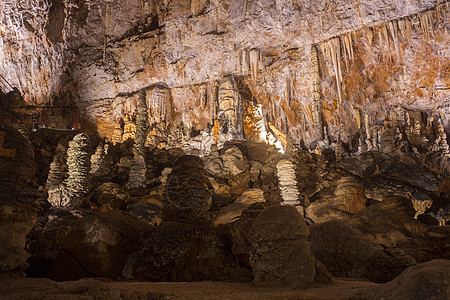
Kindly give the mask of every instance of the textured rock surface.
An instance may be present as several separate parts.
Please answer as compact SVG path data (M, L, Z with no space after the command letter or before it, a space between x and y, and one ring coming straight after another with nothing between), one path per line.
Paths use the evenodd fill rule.
M34 202L37 197L37 193L33 189L33 177L36 166L33 161L33 148L29 142L18 131L6 128L0 128L0 171L3 175L0 181L0 273L8 272L16 272L20 274L26 269L27 265L26 260L30 255L25 251L25 236L31 229L36 218L37 206Z
M365 299L381 299L379 298L392 299L400 298L405 299L447 299L450 294L450 284L449 280L450 276L450 260L434 260L408 268L398 277L387 284L373 288L361 296Z
M392 196L384 198L381 202L372 205L352 217L347 223L361 232L375 242L387 246L395 246L398 242L403 240L407 237L411 237L415 235L422 235L426 229L425 225L414 219L415 212L411 200L400 196Z
M310 232L309 240L311 243L311 251L318 260L323 263L329 272L334 276L340 278L362 278L377 282L386 282L393 279L408 267L416 264L415 259L398 249L392 248L385 248L373 242L351 227L341 221L330 221L323 223L309 226Z
M64 182L59 185L50 187L48 201L54 206L64 206L75 207L81 204L90 187L89 183L90 165L90 157L89 153L90 149L90 141L86 134L80 133L73 138L73 140L69 142L69 148L67 152L68 178L64 180Z
M163 218L169 221L198 222L206 219L206 213L210 208L212 201L210 190L211 186L203 168L203 162L200 158L193 156L181 156L175 163L170 174L167 179L165 193L165 200L163 210Z
M214 224L222 224L229 223L234 221L241 216L244 211L251 205L257 203L265 203L266 201L264 197L264 192L260 189L250 189L243 192L242 195L237 198L234 203L228 205L221 208L219 212L214 221Z
M248 279L250 275L248 271L238 266L235 259L227 249L224 243L219 237L213 226L201 226L171 222L165 222L158 227L148 238L140 250L130 255L123 270L123 276L127 279L132 279L144 281L189 281L212 280L243 280Z
M141 90L138 95L137 118L136 124L135 143L133 147L133 159L130 170L128 182L128 188L135 188L140 187L145 184L146 178L146 171L147 171L145 159L145 142L147 134L148 116L148 110L146 100L146 95L145 91Z
M279 185L280 186L281 196L283 200L282 205L290 205L294 206L295 205L300 204L299 198L298 200L299 195L297 187L297 182L294 166L291 161L286 159L281 159L277 164L277 173Z
M333 219L348 220L353 215L361 211L366 208L367 197L364 194L364 186L355 177L343 177L337 182L337 186L332 196L320 199L310 204L306 209L306 216L311 219L316 223L318 223Z
M292 285L296 287L306 287L318 284L331 284L332 278L324 266L313 257L310 251L310 245L307 239L309 234L309 230L304 220L295 207L287 206L272 206L261 212L256 219L253 225L251 239L253 246L250 262L254 276L254 282L259 283L282 283Z
M115 211L97 213L79 220L67 234L67 238L63 241L61 249L55 258L51 267L51 278L58 280L68 280L79 279L80 274L84 273L84 277L105 277L116 279L121 276L123 268L129 255L138 249L143 241L153 230L153 226L149 225L126 213Z
M82 110L84 126L91 131L93 123L100 136L111 138L119 119L132 121L137 106L136 93L146 89L150 119L161 127L163 140L168 141L172 139L204 149L210 140L222 140L225 132L236 131L238 138L251 128L259 128L253 121L244 129L247 119L257 120L255 113L246 113L249 107L258 107L265 128L279 143L285 143L286 132L295 144L314 149L323 138L321 146L327 147L339 137L349 152L357 152L357 141L362 140L366 148L390 152L407 139L414 145L413 134L408 134L409 128L392 124L381 125L377 120L397 122L391 111L404 106L411 112L426 111L430 118L438 110L444 130L449 131L449 109L447 99L448 73L446 69L446 34L448 5L441 0L423 2L411 1L362 1L349 3L341 0L329 1L223 1L219 2L186 0L174 2L139 0L107 2L96 0L77 4L31 0L19 6L10 1L3 6L1 56L0 72L13 87L17 87L29 103L76 103ZM432 150L429 156L441 170L448 160ZM411 116L409 126L424 132L423 121ZM24 53L33 53L33 59L27 59ZM442 149L442 138L434 145ZM191 132L203 132L191 137Z

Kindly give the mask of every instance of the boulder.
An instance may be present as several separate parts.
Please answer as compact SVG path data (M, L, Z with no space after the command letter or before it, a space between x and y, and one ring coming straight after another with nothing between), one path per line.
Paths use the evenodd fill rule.
M363 184L353 177L344 177L338 180L336 189L332 196L319 199L309 205L306 210L306 216L311 219L316 223L324 222L330 220L335 219L348 220L353 215L363 210L366 206L367 198L365 197Z
M325 265L327 269L333 276L341 278L357 278L366 279L376 282L386 282L392 280L408 267L416 264L415 259L396 248L385 248L373 242L345 223L338 220L335 220L309 226L310 232L309 240L311 243L311 250L316 258Z
M89 211L82 211L71 208L55 207L51 207L39 216L32 230L27 235L26 249L32 256L26 261L30 264L26 271L27 276L40 278L49 277L49 271L54 261L61 249L66 239L68 233L79 219L90 213ZM79 276L87 275L84 271ZM77 271L75 267L74 272Z
M392 281L382 285L374 287L361 295L361 299L394 299L417 300L438 300L449 299L450 295L450 260L442 259L427 262L410 267Z
M387 196L382 201L367 207L366 209L355 215L347 223L357 229L376 243L389 247L395 247L397 243L409 237L416 235L422 235L426 230L426 226L420 222L414 219L415 211L412 203L410 199L400 196Z
M111 182L107 182L102 184L94 190L89 200L92 207L96 209L105 210L117 209L121 209L124 205L126 201L129 197L129 195L119 184Z
M295 207L291 206L272 206L267 208L258 215L253 225L251 237L253 248L250 258L250 263L253 271L255 283L278 283L287 284L301 288L309 287L318 284L328 284L332 282L332 278L324 266L312 256L307 238L309 234L309 230L303 218Z
M70 280L79 279L78 274L86 273L85 277L105 277L115 279L120 277L128 256L139 248L146 237L150 235L155 228L129 214L117 211L109 211L95 213L76 222L68 234L66 239L51 267L49 277L55 280Z
M127 208L128 212L139 219L144 221L147 223L155 225L159 225L161 223L162 219L162 208L160 205L153 203L132 203L127 206Z
M214 221L214 224L223 224L232 222L239 218L244 210L248 208L249 205L256 203L265 203L264 192L259 189L247 189L242 195L237 198L235 202L225 206L221 208L217 216Z
M245 171L250 167L249 163L240 150L237 146L233 145L231 147L227 148L224 152L220 157L223 162L223 169L233 176L237 176Z
M218 235L214 227L172 222L163 222L145 241L143 246L137 251L128 257L126 264L123 270L123 276L127 279L146 281L195 281L214 280L218 281L231 280L249 280L249 273L247 269L239 267L236 260Z

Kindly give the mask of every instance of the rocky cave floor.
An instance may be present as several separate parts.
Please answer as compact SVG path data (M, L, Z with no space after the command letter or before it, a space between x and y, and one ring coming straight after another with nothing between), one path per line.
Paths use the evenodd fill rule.
M75 145L74 132L44 130L22 133L3 127L0 166L2 171L1 194L0 299L403 299L448 299L450 271L449 232L448 220L450 181L445 175L428 167L419 154L397 150L365 152L336 160L334 152L328 149L318 153L290 149L282 155L275 147L260 143L240 141L227 142L222 149L213 148L205 157L186 155L182 149L144 148L143 185L135 188L129 179L134 160L132 140L112 145L88 143L86 148ZM82 195L63 191L78 184L87 191ZM88 173L73 167L83 164L82 157L90 157Z

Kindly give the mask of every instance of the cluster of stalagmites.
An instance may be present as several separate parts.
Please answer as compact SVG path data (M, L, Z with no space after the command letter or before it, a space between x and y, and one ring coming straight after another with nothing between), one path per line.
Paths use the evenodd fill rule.
M83 198L89 190L90 158L90 143L89 138L84 134L82 133L75 136L72 141L69 142L69 147L67 151L67 156L68 178L61 183L52 186L50 182L48 201L54 206L59 206L76 207L82 202ZM52 176L51 180L56 180L57 183L61 178L60 177L56 179L59 173L52 173ZM60 163L57 160L53 169L57 172L61 169L61 165L55 166Z
M439 213L432 205L434 199L438 199L442 177L418 163L416 154L402 151L367 151L357 156L342 153L337 161L329 149L320 155L287 147L287 154L281 154L275 147L260 143L241 141L226 142L220 150L215 143L205 157L186 155L182 149L162 149L142 146L141 127L137 126L134 144L129 141L112 145L100 143L90 158L89 143L85 134L77 135L70 143L67 152L67 176L65 180L64 153L58 153L51 164L48 182L48 198L53 206L78 206L91 207L82 212L54 207L44 212L30 236L29 250L32 254L30 273L57 279L70 280L87 276L103 276L140 280L165 281L223 280L287 283L297 288L332 282L332 277L356 277L381 282L394 278L409 266L435 258L447 257L439 249L444 244L446 227L427 226L423 223L439 225L434 219L426 219L430 210ZM131 185L134 161L139 154L146 171L135 186ZM338 257L334 250L342 248L342 257ZM106 164L108 173L99 175ZM392 141L391 134L381 140ZM40 266L41 261L47 262L46 269ZM380 265L386 271L384 275L379 272ZM324 249L324 245L333 244L332 248Z

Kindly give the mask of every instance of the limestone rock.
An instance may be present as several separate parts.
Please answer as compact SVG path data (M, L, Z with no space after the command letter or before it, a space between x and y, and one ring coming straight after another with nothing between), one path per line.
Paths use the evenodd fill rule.
M248 271L239 268L234 257L226 248L224 243L218 236L213 226L202 226L170 222L164 222L149 236L140 250L130 255L123 270L123 276L127 279L146 281L174 281L237 280L246 275L248 279Z
M119 210L123 207L126 201L130 196L119 184L110 182L102 184L94 190L89 200L92 207L97 209L104 210L110 210L114 209Z
M69 232L65 241L52 266L52 276L68 279L78 279L74 276L78 270L70 264L77 261L78 268L81 268L91 276L102 277L106 277L114 279L120 277L128 255L138 249L143 241L153 230L153 226L149 225L126 213L115 211L99 212L79 220Z
M33 228L27 235L26 250L32 255L27 261L30 266L26 269L27 277L40 278L45 277L57 280L63 280L66 279L58 276L62 274L53 274L52 266L54 261L61 249L67 237L68 232L72 229L75 223L89 212L63 207L51 207L39 216ZM74 266L72 276L84 277L89 275L83 270L79 270L77 264ZM69 276L69 279L75 278ZM68 260L67 264L71 264Z
M374 287L367 292L362 294L361 298L372 300L377 299L406 299L410 300L415 299L419 300L432 299L448 299L450 292L450 284L449 280L450 276L450 260L439 259L441 260L434 260L410 267L392 281L382 285Z
M56 186L62 183L65 177L65 163L62 156L60 155L55 155L50 167L46 184L46 189L50 189L52 186Z
M90 159L89 153L90 143L89 139L86 134L81 133L76 135L70 143L69 141L69 148L67 152L68 177L62 184L50 188L48 200L53 206L66 206L75 207L81 204L83 198L89 190L90 186L89 185Z
M256 203L264 203L265 201L264 194L262 190L260 189L249 189L245 191L244 192L244 193L235 200L235 203L240 203L244 204L249 205Z
M277 173L280 191L281 191L281 196L283 200L282 205L290 205L294 206L295 205L300 204L299 199L299 193L297 187L297 183L295 171L294 167L291 161L286 159L282 159L277 164Z
M357 278L366 279L377 282L386 282L393 279L408 267L416 263L415 259L398 249L385 249L381 246L376 244L348 225L340 221L335 220L309 226L310 232L309 240L311 243L311 251L318 260L324 264L327 269L333 276L341 278Z
M272 206L261 212L256 219L253 225L251 239L254 249L252 252L250 260L254 276L254 282L259 283L283 283L299 287L308 287L317 284L327 284L332 281L332 277L321 263L316 260L312 255L310 249L310 245L307 239L309 231L304 220L295 207L287 206Z
M415 235L422 235L426 229L426 226L414 219L415 211L411 201L407 198L398 196L385 197L382 201L367 207L366 209L355 215L347 223L357 229L376 243L391 247L395 247L398 242L403 240L407 237L411 237Z
M309 205L306 209L306 216L311 219L316 223L318 223L333 219L348 220L353 215L363 210L366 206L367 199L364 193L364 187L361 182L360 182L353 177L343 177L337 182L337 187L332 196L317 200Z
M167 179L165 193L165 198L163 210L163 219L170 221L197 222L206 219L206 213L211 206L212 200L210 189L211 185L205 174L203 161L199 157L186 155L178 158L173 167L171 173Z
M214 224L218 225L219 224L224 224L232 222L239 218L244 210L247 209L248 205L243 203L233 203L228 205L221 208L219 212L214 221Z
M128 212L139 219L153 225L158 225L161 223L162 219L162 206L155 203L132 203L127 206L127 208Z
M146 174L147 170L144 156L136 154L135 154L132 160L131 161L130 167L127 187L131 189L136 188L142 187L144 184L146 180Z
M413 206L416 211L414 217L416 220L418 216L425 213L428 209L432 207L433 201L430 197L425 194L421 192L418 191L412 195L411 200L413 204Z
M25 236L32 229L37 213L37 207L34 202L37 198L37 194L33 189L33 177L35 173L35 165L33 161L33 148L29 141L22 136L18 131L7 128L0 128L0 173L4 175L0 178L0 272L14 272L22 275L27 266L26 259L30 256L25 250Z
M219 157L222 159L223 163L223 167L225 171L234 176L236 176L242 173L248 169L249 169L249 164L245 157L243 155L241 151L238 147L233 145L225 150L223 154Z

